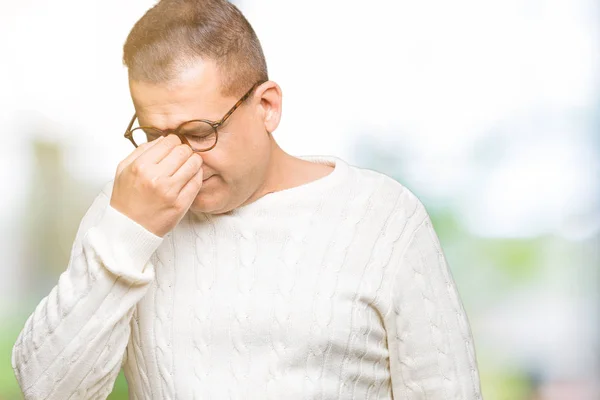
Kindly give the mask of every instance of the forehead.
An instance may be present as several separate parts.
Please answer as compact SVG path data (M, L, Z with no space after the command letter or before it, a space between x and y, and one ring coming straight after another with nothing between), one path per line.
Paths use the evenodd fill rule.
M228 99L222 96L220 90L220 76L214 63L209 61L198 61L192 66L183 70L176 79L166 83L152 83L130 80L129 85L132 98L140 123L164 129L172 128L187 120L202 118L215 120L221 118Z

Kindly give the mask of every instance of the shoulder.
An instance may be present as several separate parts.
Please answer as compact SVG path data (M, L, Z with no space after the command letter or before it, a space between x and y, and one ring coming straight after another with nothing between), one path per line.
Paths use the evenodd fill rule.
M427 211L424 205L416 193L415 193L401 182L381 172L366 168L350 165L350 172L355 175L355 183L360 185L361 189L366 191L369 196L371 205L376 207L388 216L396 220L406 220L414 218L422 219L427 215Z

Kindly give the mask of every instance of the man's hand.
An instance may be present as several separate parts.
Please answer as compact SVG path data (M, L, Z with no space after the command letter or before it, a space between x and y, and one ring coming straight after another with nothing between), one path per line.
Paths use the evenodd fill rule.
M203 183L202 158L188 146L183 144L177 136L172 134L147 143L138 147L118 165L115 177L110 204L114 209L127 216L151 232L158 236L162 237L176 226L188 210L201 188Z

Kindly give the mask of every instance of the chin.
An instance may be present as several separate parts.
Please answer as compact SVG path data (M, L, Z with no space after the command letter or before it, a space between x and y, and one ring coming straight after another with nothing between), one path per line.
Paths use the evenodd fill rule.
M197 213L208 213L210 214L218 208L214 201L208 202L204 199L202 194L199 194L194 200L190 207L190 211Z
M226 212L230 210L222 211L223 207L223 200L222 196L215 193L208 193L201 190L194 200L189 210L195 213L216 214L221 214Z

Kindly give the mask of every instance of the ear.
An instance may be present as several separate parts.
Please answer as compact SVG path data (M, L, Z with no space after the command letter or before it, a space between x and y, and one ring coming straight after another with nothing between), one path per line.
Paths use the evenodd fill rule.
M281 118L282 104L282 94L280 86L272 81L267 81L259 86L254 95L259 98L259 103L258 103L260 119L264 124L266 131L270 133L274 132L278 126Z

